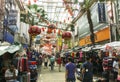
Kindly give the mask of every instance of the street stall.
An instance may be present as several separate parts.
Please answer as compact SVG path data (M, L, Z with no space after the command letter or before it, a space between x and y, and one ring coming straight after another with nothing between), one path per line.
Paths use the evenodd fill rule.
M13 58L16 52L21 48L21 44L14 44L16 43L12 44L12 45L6 42L4 42L0 44L0 53L1 51L0 56L0 71L1 69L0 74L0 82L4 82L5 80L4 75L6 70L9 66L12 61L13 63Z
M103 69L102 76L100 76L101 79L99 79L100 81L102 78L103 76L104 80L106 80L111 79L109 80L113 79L113 61L117 59L120 59L120 54L119 56L120 52L120 41L115 41L113 42L107 43L101 46L99 46L95 48L92 48L97 51L98 49L98 56L102 58L102 65Z

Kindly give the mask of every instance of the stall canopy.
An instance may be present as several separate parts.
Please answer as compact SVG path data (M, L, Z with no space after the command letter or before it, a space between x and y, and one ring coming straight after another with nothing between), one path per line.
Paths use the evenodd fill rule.
M0 46L0 56L5 53L6 53L6 49L10 46Z
M7 48L7 52L12 53L16 52L16 51L20 50L21 46L22 45L12 45Z
M113 42L107 43L103 45L95 47L94 49L106 49L108 47L113 47L111 48L120 47L120 41L115 41Z
M22 47L20 43L19 45L13 44L14 45L4 46L0 46L0 56L7 52L9 53L13 53L19 50L20 50L21 46Z

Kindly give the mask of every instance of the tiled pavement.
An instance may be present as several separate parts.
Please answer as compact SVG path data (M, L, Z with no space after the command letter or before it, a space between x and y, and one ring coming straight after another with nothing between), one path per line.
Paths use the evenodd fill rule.
M41 72L38 78L38 81L36 82L65 82L65 69L63 66L60 73L58 70L58 66L55 66L54 70L52 72L49 67L45 69L42 67ZM79 82L78 80L77 82Z
M56 65L55 68L52 72L49 67L45 69L42 67L41 72L38 77L38 78L37 82L65 82L65 69L63 66L60 73L58 70L58 68ZM76 80L76 82L81 82L77 80ZM115 82L113 81L109 80L111 81L109 82Z

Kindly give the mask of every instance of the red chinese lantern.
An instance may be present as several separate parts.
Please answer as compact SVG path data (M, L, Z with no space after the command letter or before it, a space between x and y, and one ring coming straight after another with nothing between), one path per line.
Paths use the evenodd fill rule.
M62 38L66 40L69 39L71 39L72 36L70 32L66 32L62 33Z
M38 35L39 34L41 33L41 29L39 28L38 27L36 31Z
M35 36L41 33L41 29L39 27L35 26L31 26L28 31L31 36Z
M52 29L50 28L48 28L47 32L48 34L52 33Z
M48 27L48 28L53 29L57 28L56 27L54 24L50 24Z

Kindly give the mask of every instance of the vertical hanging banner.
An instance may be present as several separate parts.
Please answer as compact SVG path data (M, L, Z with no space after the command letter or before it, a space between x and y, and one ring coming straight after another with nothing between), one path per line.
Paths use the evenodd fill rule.
M10 29L14 32L18 30L17 25L17 19L18 11L16 10L10 10L8 16L8 24Z
M105 3L98 3L98 13L99 23L103 23L106 22L106 16L105 7Z
M8 16L8 24L11 25L16 25L17 21L17 17L18 11L16 10L10 10Z

